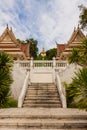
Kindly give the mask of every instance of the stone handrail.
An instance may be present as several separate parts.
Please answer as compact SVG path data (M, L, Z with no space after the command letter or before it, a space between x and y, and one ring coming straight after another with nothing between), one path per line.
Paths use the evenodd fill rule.
M53 61L51 60L34 60L33 63L33 67L53 67Z
M29 82L29 72L28 72L25 79L21 92L21 93L18 100L18 107L21 108L22 107L25 96L26 92Z
M23 61L19 61L19 66L22 67L30 67L30 61L25 61L24 59Z
M66 67L67 65L67 61L62 61L58 60L57 62L56 60L56 67Z
M58 61L54 59L52 60L35 60L31 59L30 61L26 60L28 61L25 60L21 61L17 60L19 61L15 61L18 65L19 63L19 67L24 68L33 68L31 67L35 68L44 67L57 68L55 69L61 68L65 68L67 65L67 61L62 61L58 60Z
M57 88L59 93L62 104L62 107L65 108L67 107L66 102L66 96L65 95L62 87L60 78L58 74L57 73L56 78Z

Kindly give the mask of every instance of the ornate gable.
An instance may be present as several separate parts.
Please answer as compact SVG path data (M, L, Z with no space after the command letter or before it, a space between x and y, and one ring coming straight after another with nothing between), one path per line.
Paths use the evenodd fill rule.
M17 41L12 31L12 29L11 31L8 27L8 24L5 30L2 34L0 38L0 43L3 42L1 43L6 42L10 42L17 43Z
M75 28L69 40L65 46L65 49L62 51L60 51L60 46L57 45L57 59L61 59L66 60L71 52L73 48L80 48L82 44L82 42L85 38L85 35L84 35L79 27L79 25L76 30Z
M8 24L5 30L2 34L0 38L0 51L3 51L9 54L14 58L12 59L26 59L26 55L25 54L21 49L18 43L17 42L17 41L13 32L11 28L11 31L8 27Z
M72 43L81 42L85 37L85 35L84 35L78 25L78 28L75 30L74 28L73 34L71 36L70 41L69 39L68 44Z

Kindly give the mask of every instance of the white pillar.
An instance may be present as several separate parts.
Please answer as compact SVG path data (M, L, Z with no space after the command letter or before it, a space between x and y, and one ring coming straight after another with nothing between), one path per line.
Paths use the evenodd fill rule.
M53 66L54 70L56 66L56 60L54 56L53 58Z
M53 71L54 82L55 84L56 76L56 69L55 71L56 67L56 60L54 56L53 58L53 65L54 73Z
M33 68L33 57L31 57L30 64L30 68Z

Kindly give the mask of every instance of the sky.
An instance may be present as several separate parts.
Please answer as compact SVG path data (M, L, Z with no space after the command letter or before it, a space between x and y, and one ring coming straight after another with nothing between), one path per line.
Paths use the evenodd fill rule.
M47 50L52 48L56 48L56 42L59 43L67 43L74 29L74 27L77 27L79 22L79 16L81 11L79 10L78 6L82 4L87 7L87 0L0 0L0 36L5 29L7 24L8 24L10 28L11 26L16 37L22 40L27 40L25 39L33 38L38 41L38 44L39 52L41 51L43 47Z

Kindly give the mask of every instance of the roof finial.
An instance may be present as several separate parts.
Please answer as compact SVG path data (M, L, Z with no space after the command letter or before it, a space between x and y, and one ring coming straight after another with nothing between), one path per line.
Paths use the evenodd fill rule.
M74 33L76 31L76 27L74 27Z
M7 25L7 30L8 28L8 23Z
M79 23L78 25L78 30L79 28Z
M10 27L11 32L12 31L12 27Z

